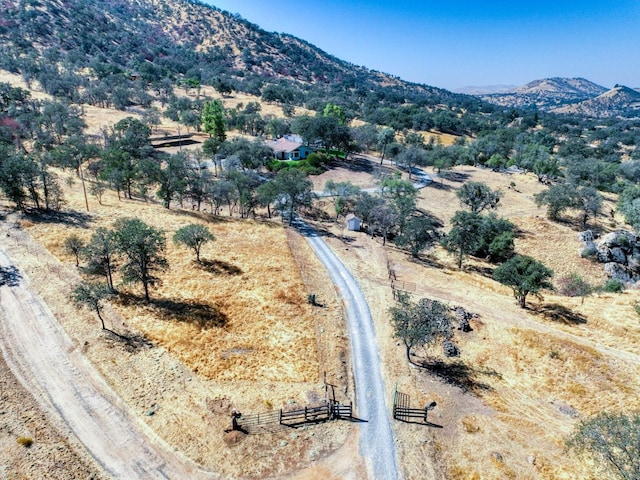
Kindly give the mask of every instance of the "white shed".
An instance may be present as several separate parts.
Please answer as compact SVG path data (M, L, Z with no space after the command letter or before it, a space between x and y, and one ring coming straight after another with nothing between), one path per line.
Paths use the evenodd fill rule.
M353 214L348 214L346 217L346 221L347 229L350 231L359 231L361 227L362 221L362 220Z

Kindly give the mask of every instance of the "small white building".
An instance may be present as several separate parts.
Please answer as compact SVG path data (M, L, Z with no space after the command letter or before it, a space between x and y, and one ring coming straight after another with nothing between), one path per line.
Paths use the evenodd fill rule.
M362 220L358 217L351 213L346 216L346 220L347 230L352 231L360 231Z

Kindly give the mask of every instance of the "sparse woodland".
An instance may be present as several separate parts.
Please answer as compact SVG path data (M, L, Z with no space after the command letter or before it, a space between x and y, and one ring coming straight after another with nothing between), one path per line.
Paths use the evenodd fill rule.
M476 98L411 83L341 61L294 37L265 32L245 20L193 1L6 0L0 15L0 132L0 186L4 219L10 216L74 273L65 300L87 308L85 314L125 342L139 334L162 348L206 384L201 404L229 401L228 382L239 381L248 406L302 402L327 369L349 386L347 332L340 331L339 308L315 305L315 294L332 292L309 264L282 229L300 215L321 230L371 288L389 379L398 377L416 397L431 388L443 398L458 397L462 416L443 414L452 433L428 433L429 444L412 444L406 429L395 432L407 447L405 478L423 478L416 457L431 458L443 478L594 478L588 473L609 439L623 451L637 426L640 328L635 284L626 281L615 289L599 264L581 256L572 241L585 229L600 235L619 229L640 232L640 120L632 116L600 118L497 107ZM215 464L205 438L174 438L180 419L159 415L147 421L193 460ZM316 151L304 161L276 161L264 140L295 134ZM322 444L305 433L296 446L334 452L345 443L349 430L344 426L335 443ZM277 475L308 466L305 459L288 466L263 461L255 476ZM483 310L457 329L450 309L466 302L468 311ZM613 479L638 471L637 455L617 469L599 465ZM348 213L360 217L363 232L345 232L342 226ZM593 449L582 441L590 427L606 431ZM427 171L434 181L423 188L416 188L416 169ZM563 457L564 441L588 458L584 465L574 456ZM509 459L485 449L492 442L505 453L512 441L515 453ZM223 474L252 476L244 467L225 464ZM266 440L248 440L245 448L269 448ZM88 116L95 110L114 120L109 125ZM145 408L132 393L128 399L139 414ZM92 342L113 342L106 331ZM534 438L552 452L526 444ZM623 438L607 428L624 425ZM105 375L118 383L115 367ZM394 279L392 299L387 280Z

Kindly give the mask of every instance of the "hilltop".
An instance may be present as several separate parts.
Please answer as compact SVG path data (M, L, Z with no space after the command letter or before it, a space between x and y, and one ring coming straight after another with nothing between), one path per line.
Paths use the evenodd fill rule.
M328 100L342 104L351 117L380 117L381 108L415 104L435 110L457 107L472 111L488 107L476 98L452 93L442 89L403 81L397 77L343 61L294 36L268 32L237 16L208 5L186 0L133 0L125 2L113 0L35 0L30 2L6 0L0 16L0 68L22 75L27 82L39 81L46 93L96 105L113 105L119 108L145 103L145 95L140 92L140 82L151 85L157 95L163 95L169 84L186 86L215 85L258 96L264 96L277 103L306 106L312 110L322 109Z
M591 98L605 92L606 88L582 78L560 78L556 77L536 80L507 92L501 93L478 95L484 100L497 105L521 108L534 108L546 111L556 107L577 102Z
M604 87L583 78L560 78L556 77L537 80L505 92L484 92L472 93L486 101L496 105L537 110L561 114L568 114L602 118L618 116L637 116L638 106L637 90L617 85L612 89L608 90Z
M625 86L616 85L613 89L607 91L601 94L596 97L573 104L551 109L555 113L566 113L584 115L595 117L605 117L615 115L621 115L638 112L640 109L640 92Z

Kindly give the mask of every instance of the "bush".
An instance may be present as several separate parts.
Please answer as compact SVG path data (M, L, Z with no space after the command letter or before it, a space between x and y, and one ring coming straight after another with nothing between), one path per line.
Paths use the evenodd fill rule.
M572 273L568 275L561 277L558 281L557 289L560 294L565 296L572 297L584 296L590 294L593 288L579 275L575 273Z
M33 439L28 437L20 437L17 439L17 443L18 443L26 448L28 448L32 446L33 444Z
M612 278L606 282L603 288L605 292L612 293L620 293L624 291L625 287L624 282L618 279Z
M596 461L597 478L604 478L628 480L637 480L640 476L639 446L640 442L640 413L636 412L630 415L603 412L590 419L584 420L577 424L573 433L566 441L567 450L572 450L580 455L584 455Z
M595 245L591 244L587 246L581 251L580 256L583 258L591 259L595 259L597 255L598 251Z

